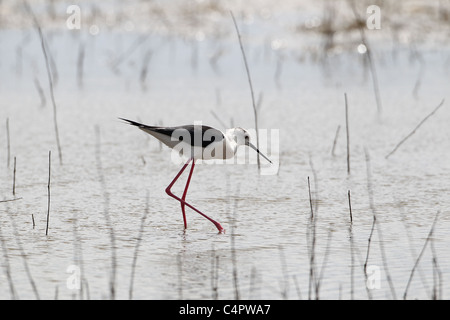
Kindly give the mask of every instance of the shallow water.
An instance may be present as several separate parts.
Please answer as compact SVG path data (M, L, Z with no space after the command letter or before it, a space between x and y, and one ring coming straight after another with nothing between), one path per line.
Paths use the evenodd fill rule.
M374 51L383 106L381 117L377 113L369 70L356 50L331 56L324 65L311 58L299 59L297 48L283 50L283 59L262 41L245 44L256 95L262 94L258 127L279 132L279 139L268 153L278 169L274 175L260 175L255 164L197 164L187 198L190 203L220 222L227 232L220 235L212 224L187 208L188 229L184 232L180 205L163 191L181 167L171 162L171 152L143 132L119 122L118 116L150 124L179 125L197 121L223 129L211 111L220 116L225 124L254 128L249 89L236 37L189 40L174 36L152 35L112 70L107 61L132 48L140 32L101 31L96 37L86 32L76 35L65 29L53 29L46 34L60 75L55 90L63 163L59 164L46 72L38 38L34 30L1 29L0 115L2 147L0 153L0 195L5 199L12 199L13 160L16 156L16 196L22 199L0 204L1 249L0 298L12 298L6 270L9 266L16 299L35 298L24 264L25 260L41 299L110 298L109 284L114 273L115 298L128 298L133 261L148 193L148 211L137 255L132 294L134 299L193 299L235 299L234 267L236 271L240 298L271 299L316 298L316 292L310 287L311 235L308 181L309 176L316 220L314 256L316 274L320 280L319 299L402 298L412 270L438 211L439 219L411 283L407 298L428 299L438 287L438 298L446 298L449 290L449 188L450 112L447 103L388 159L384 156L448 95L448 49L424 47L420 52L425 68L423 73L407 46L378 43ZM372 224L371 195L377 218L368 261L375 287L367 291L363 270ZM351 175L347 175L344 94L348 94L350 131ZM48 150L52 150L50 231L46 237ZM85 46L83 87L77 85L77 63L80 40ZM258 21L244 26L244 31L264 37L265 32L277 31ZM83 290L72 289L67 281L78 275L70 272L71 265L81 272ZM140 80L143 60L150 51L145 89ZM6 121L8 117L11 146L10 164L7 168ZM43 108L33 79L37 78L47 98ZM209 60L219 47L225 51L214 68ZM352 196L353 224L349 224L348 189ZM334 157L331 152L337 127L341 126ZM116 249L111 250L110 218ZM174 188L176 194L183 192L181 179ZM421 80L415 97L413 91L419 75ZM368 190L368 165L372 194ZM20 58L16 53L20 43L22 50ZM117 263L112 268L113 252Z

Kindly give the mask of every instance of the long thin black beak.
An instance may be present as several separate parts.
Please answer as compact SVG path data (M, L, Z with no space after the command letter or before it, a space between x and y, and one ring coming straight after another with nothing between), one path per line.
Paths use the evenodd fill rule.
M272 164L272 161L270 160L255 147L251 142L247 142L249 147L253 148L254 150L268 161Z

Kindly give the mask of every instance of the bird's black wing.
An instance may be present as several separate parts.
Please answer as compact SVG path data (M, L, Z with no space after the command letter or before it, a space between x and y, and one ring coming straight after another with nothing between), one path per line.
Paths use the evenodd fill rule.
M201 125L188 125L172 127L151 126L145 125L128 119L118 118L125 121L132 125L136 126L142 130L152 135L168 146L172 148L181 141L188 139L190 144L193 146L200 146L205 148L213 142L218 141L222 141L225 137L221 131L209 126Z

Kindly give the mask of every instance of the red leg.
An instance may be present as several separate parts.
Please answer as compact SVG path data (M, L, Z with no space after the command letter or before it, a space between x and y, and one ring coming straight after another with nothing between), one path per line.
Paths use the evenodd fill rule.
M172 194L171 189L171 188L181 175L184 171L192 159L189 159L185 165L184 165L176 176L166 189L167 190L165 190L168 195L173 197L176 199L178 198ZM187 228L187 224L183 202L181 202L182 206L183 219L184 223L184 227L185 229ZM186 193L188 184L189 182L189 178L185 189L185 193Z
M185 200L187 192L190 182L191 178L194 168L195 164L195 160L192 160L191 170L190 171L186 184L183 194L182 198L181 207L183 215L184 223L184 228L187 229L187 224L185 212Z
M193 171L195 163L196 162L192 159L189 159L187 163L183 166L179 173L178 173L174 179L165 190L167 194L180 202L182 207L184 223L185 223L185 229L186 227L186 221L184 209L184 206L187 206L201 215L213 223L219 231L221 234L225 231L219 223L207 216L191 205L185 201L185 198L190 181ZM185 189L183 195L182 200L171 192L171 188L186 168L189 163L192 160L193 162L191 169Z

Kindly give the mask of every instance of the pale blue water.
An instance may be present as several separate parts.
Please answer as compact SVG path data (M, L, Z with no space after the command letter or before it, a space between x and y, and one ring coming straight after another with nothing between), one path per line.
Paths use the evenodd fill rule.
M6 167L6 118L10 120L11 158L17 158L16 195L22 200L0 204L0 226L3 241L0 280L0 298L11 299L6 270L8 264L18 299L35 298L23 263L22 246L31 275L42 299L80 297L81 292L67 285L71 265L81 268L85 285L82 298L108 299L111 261L110 231L105 219L105 191L109 200L107 209L115 235L117 264L115 284L117 298L128 298L132 263L148 192L149 208L136 263L133 293L134 299L213 299L212 281L218 255L218 298L234 299L232 250L235 250L240 298L272 299L316 297L309 289L310 256L307 242L310 211L307 177L311 177L313 198L318 200L315 253L317 274L321 272L319 299L351 299L351 236L354 242L354 298L367 299L363 268L372 221L367 184L365 148L370 155L373 200L379 222L373 236L368 264L372 266L380 286L370 291L374 299L393 298L387 277L391 277L397 298L402 298L412 268L426 239L437 210L441 212L432 238L435 254L428 245L408 292L408 298L430 299L433 289L441 285L441 298L447 298L449 287L449 145L449 110L447 103L386 161L385 155L448 95L448 49L435 45L419 47L424 66L423 74L408 45L376 42L374 53L384 111L378 118L369 70L364 67L362 56L352 49L330 57L326 69L303 44L321 40L311 34L280 51L274 51L269 44L287 24L280 13L267 21L255 18L253 23L242 25L243 35L254 34L254 42L244 37L256 98L262 93L258 127L279 132L279 152L268 154L280 167L275 175L259 175L255 165L196 165L187 200L222 224L227 233L218 235L214 226L191 210L187 210L188 229L184 233L180 204L163 192L180 168L170 162L170 151L139 130L121 123L117 117L134 119L149 124L177 125L197 122L223 128L211 111L222 117L224 123L253 129L253 113L246 75L230 19L222 16L211 19L229 31L228 36L209 38L209 32L202 41L187 40L180 36L149 35L113 72L108 63L134 46L141 33L100 29L99 35L91 36L85 28L78 34L59 26L45 32L60 75L55 89L63 162L59 164L52 121L53 117L42 53L35 30L13 28L0 30L0 133L1 198L12 199L13 166ZM351 175L347 176L344 101L344 92L348 95L350 115ZM46 237L48 150L52 151L50 231ZM85 47L83 88L77 86L77 59L81 40ZM101 163L106 189L102 189L96 158L97 126L99 130ZM352 193L353 223L350 234L347 191ZM47 99L43 108L33 80L37 78ZM140 78L143 62L149 59L144 91ZM337 127L341 125L334 157L330 154ZM173 189L180 195L184 184L181 180ZM413 91L420 73L421 81L415 98ZM211 56L223 52L213 67ZM290 41L299 36L294 33L282 37ZM438 269L431 263L435 255ZM433 277L439 270L440 282ZM37 224L33 230L31 214Z

